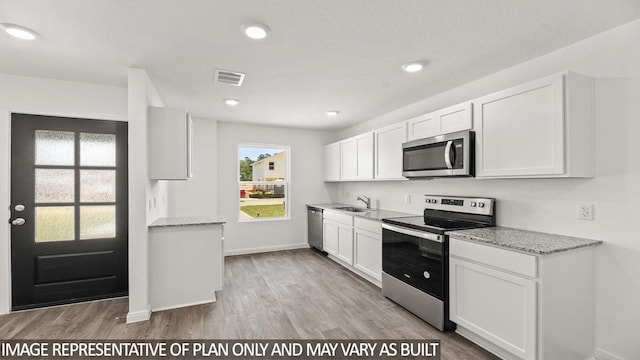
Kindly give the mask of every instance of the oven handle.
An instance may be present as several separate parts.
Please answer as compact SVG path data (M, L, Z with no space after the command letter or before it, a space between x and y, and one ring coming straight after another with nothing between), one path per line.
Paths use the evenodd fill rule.
M443 243L444 239L442 235L435 234L427 232L418 231L392 225L386 223L382 223L382 228L399 233L416 237L432 241Z

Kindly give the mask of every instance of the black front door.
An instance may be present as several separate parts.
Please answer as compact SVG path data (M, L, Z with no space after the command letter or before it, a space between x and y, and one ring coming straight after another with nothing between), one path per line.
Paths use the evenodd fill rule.
M128 224L127 149L127 123L122 122L21 114L11 114L11 223L12 309L16 310L126 295L128 288L127 261Z

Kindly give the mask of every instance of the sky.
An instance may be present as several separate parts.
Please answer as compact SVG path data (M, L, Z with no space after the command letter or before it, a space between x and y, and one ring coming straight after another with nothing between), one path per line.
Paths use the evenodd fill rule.
M282 148L268 147L251 146L251 147L244 146L239 148L239 159L244 159L246 156L255 161L260 154L268 154L272 155L279 152L286 150Z

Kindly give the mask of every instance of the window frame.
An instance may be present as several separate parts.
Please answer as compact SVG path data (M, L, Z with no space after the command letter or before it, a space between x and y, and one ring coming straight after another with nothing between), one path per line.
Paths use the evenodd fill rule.
M268 144L260 143L239 143L237 147L236 162L236 172L237 184L238 184L236 193L238 197L238 223L246 223L272 221L287 221L291 219L291 146L289 145ZM240 166L240 154L242 148L259 148L279 150L285 149L286 155L285 163L286 161L285 177L283 181L241 181ZM278 217L254 218L243 218L241 215L242 211L240 209L240 191L242 185L285 185L285 212L284 216Z

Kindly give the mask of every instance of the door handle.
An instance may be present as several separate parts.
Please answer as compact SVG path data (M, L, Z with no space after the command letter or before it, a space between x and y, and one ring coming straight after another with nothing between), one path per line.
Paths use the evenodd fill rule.
M25 220L24 218L16 218L10 223L15 226L20 226L24 225L26 221Z

